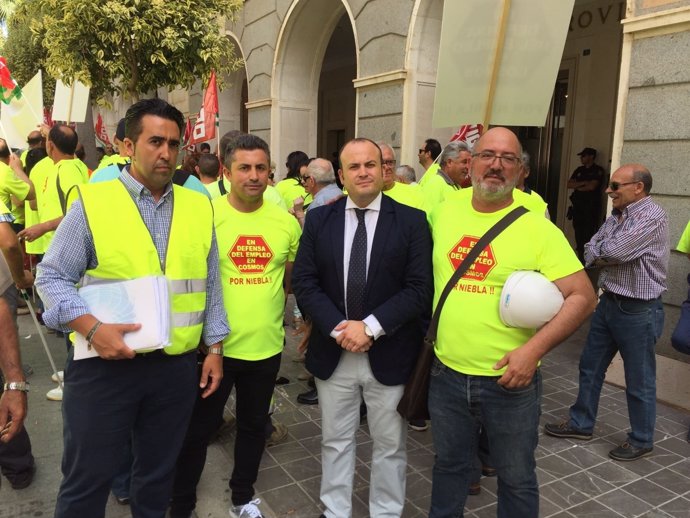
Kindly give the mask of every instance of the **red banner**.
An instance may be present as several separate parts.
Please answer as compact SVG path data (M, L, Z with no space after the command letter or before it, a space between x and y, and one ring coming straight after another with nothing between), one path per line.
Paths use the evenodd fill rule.
M97 120L95 126L95 137L102 147L104 147L111 144L107 132L105 125L103 122L101 114L98 114Z
M450 142L457 141L465 141L468 145L473 146L479 138L483 132L483 125L479 124L477 125L465 125L461 126L457 132L451 137Z
M218 98L216 78L215 72L212 72L207 88L205 92L202 106L193 128L191 138L188 143L191 144L196 144L213 139L216 135L216 129L218 114Z

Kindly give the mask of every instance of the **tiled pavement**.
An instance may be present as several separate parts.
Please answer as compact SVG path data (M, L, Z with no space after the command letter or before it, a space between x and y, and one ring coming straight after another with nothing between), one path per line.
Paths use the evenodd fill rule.
M628 423L624 391L605 384L594 440L587 442L556 439L541 435L537 452L541 497L541 516L558 518L583 517L690 517L690 445L685 440L690 420L690 414L659 404L655 450L652 456L630 463L621 463L608 459L607 452L625 439ZM318 498L320 478L320 419L318 407L305 407L296 403L296 395L306 389L306 383L296 381L303 365L293 362L296 338L288 330L288 343L280 372L292 382L276 389L276 419L288 426L289 434L287 441L266 450L256 486L266 517L317 518L321 511ZM53 386L48 378L49 367L28 317L20 317L20 332L24 357L37 370L31 381L30 418L28 422L38 466L35 484L23 491L12 491L5 482L0 490L0 517L51 516L60 476L61 434L60 404L45 401L44 393ZM544 392L542 422L557 420L565 415L577 392L577 363L587 328L585 324L578 333L547 356L543 363ZM227 482L232 463L232 438L231 434L210 447L207 465L199 489L198 518L226 517L229 500ZM429 505L433 458L431 432L411 432L408 437L408 471L406 517L426 516ZM372 444L365 421L358 431L357 463L353 516L358 518L367 516L369 464ZM496 512L496 478L482 478L482 494L468 498L466 518L494 517ZM118 506L111 498L105 516L114 518L130 516L127 507ZM51 335L48 339L60 362L64 359L64 345Z

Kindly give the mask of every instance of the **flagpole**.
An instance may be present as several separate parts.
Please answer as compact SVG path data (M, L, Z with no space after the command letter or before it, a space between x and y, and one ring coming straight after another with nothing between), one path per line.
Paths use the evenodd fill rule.
M74 81L75 83L76 79L73 79L72 85L70 87L70 93L68 107L68 119L66 122L67 125L69 125L71 121L74 94L75 86Z
M0 130L2 131L3 137L9 150L10 154L14 153L14 151L10 145L9 138L8 140L7 135L4 126L0 120Z

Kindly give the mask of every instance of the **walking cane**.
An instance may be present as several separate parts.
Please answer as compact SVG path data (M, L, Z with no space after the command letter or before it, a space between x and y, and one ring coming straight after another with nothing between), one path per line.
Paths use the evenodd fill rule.
M53 373L57 379L60 388L63 389L63 383L62 379L59 375L53 358L37 317L33 306L26 290L22 289L21 292L21 296L26 302L33 320L36 326L40 338L50 363Z

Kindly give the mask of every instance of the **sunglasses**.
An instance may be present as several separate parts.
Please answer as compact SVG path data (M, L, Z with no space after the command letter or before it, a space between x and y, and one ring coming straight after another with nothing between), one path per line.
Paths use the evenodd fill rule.
M619 182L613 181L608 184L609 189L612 191L617 191L622 186L640 183L639 181L623 182Z

